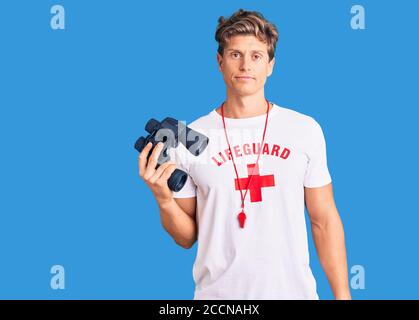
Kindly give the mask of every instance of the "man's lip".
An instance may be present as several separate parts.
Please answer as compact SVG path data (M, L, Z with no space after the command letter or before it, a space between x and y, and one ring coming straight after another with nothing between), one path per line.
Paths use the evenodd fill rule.
M247 76L236 76L236 78L252 79L253 79L253 77Z

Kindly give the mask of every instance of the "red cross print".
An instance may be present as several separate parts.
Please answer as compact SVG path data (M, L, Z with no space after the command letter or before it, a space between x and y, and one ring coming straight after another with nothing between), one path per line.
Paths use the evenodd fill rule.
M243 178L235 179L235 190L240 190L239 183L244 191L246 187L253 171L253 177L251 181L251 185L249 189L250 193L250 198L251 202L258 202L262 201L262 194L261 189L264 187L270 187L275 186L275 182L274 175L269 175L259 176L259 166L255 164L248 164L247 166L248 174L248 178Z

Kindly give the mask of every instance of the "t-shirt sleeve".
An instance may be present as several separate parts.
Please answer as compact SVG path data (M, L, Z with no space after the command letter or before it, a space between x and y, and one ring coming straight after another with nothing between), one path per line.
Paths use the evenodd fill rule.
M192 177L189 171L190 165L189 161L190 157L188 157L186 148L180 144L175 150L173 157L176 164L177 168L187 173L188 175L187 180L185 184L181 190L177 192L173 192L173 198L185 198L196 197L196 186Z
M310 188L320 187L329 184L332 180L328 168L327 161L326 148L326 144L323 132L321 127L317 121L313 119L313 123L309 131L307 151L307 155L308 159L307 166L304 179L304 186Z

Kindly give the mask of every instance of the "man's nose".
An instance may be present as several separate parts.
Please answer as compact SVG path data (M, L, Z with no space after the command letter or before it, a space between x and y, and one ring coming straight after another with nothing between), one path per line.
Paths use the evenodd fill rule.
M241 60L240 69L243 70L249 70L251 66L251 63L250 56L246 55L245 54Z

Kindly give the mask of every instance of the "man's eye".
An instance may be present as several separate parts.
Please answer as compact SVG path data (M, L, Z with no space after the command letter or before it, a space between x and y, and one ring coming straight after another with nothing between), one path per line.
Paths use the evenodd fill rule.
M241 55L239 53L235 52L233 53L232 54L233 59L234 58L237 58Z
M254 56L256 60L259 60L263 57L260 55L256 55L258 54L254 55Z

